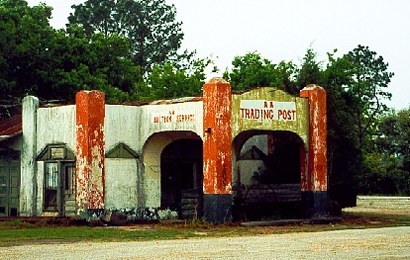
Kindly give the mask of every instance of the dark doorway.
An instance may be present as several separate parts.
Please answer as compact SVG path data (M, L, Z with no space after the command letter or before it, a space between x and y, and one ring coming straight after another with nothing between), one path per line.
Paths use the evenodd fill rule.
M44 208L44 212L56 212L60 216L66 216L75 214L75 166L74 162L66 162L58 161L52 162L48 161L45 163Z
M198 139L179 139L165 147L161 155L161 208L168 208L177 211L180 217L185 219L199 217L202 213L202 187L203 175L202 164L203 158L202 153L203 147L202 140Z
M18 216L20 184L20 168L19 153L12 151L0 151L0 216Z
M240 134L235 138L234 143L237 161L237 171L234 175L233 192L234 205L233 210L233 216L235 220L254 220L271 219L298 218L302 216L301 193L301 161L305 159L300 156L304 151L303 141L294 133L287 131L249 131Z

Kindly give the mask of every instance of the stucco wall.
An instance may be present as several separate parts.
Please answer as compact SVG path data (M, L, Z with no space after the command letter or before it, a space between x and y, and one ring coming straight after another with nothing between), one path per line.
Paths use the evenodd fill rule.
M136 159L114 158L106 158L105 163L106 173L105 184L106 182L105 191L105 209L116 209L133 208L138 206L138 189L137 191L138 184L137 161Z
M74 105L63 106L46 108L39 108L37 115L37 155L49 144L53 144L62 143L66 144L71 151L75 151L76 139L76 120L75 118L76 114Z
M203 134L203 105L202 101L198 101L194 102L188 102L171 104L161 105L150 105L142 106L139 121L140 130L139 128L138 150L143 148L145 142L152 134L161 132L176 131L192 131L202 138Z
M143 180L138 178L138 159L134 158L105 158L105 209L116 209L131 208L141 206L138 202L139 187L138 182ZM126 144L137 153L137 146L139 135L139 114L142 108L134 106L110 105L105 105L105 120L105 153L109 152L113 148L120 143Z
M127 144L130 148L139 153L141 152L138 145L140 142L141 123L143 125L147 125L140 121L140 115L139 115L142 111L141 107L132 106L110 105L105 106L106 111L105 118L105 151L108 152L120 142Z

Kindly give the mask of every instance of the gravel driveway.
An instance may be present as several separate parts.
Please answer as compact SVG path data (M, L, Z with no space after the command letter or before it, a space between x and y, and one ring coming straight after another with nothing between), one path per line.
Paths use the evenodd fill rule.
M0 259L225 259L229 258L234 259L410 259L410 226L398 227L367 229L345 230L307 233L298 233L220 238L210 238L140 242L90 242L59 244L47 244L6 247L0 248Z

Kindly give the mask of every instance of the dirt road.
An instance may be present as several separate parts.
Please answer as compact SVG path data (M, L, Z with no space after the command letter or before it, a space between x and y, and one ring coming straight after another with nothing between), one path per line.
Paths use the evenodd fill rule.
M404 227L346 230L306 233L297 233L240 237L212 238L141 242L118 242L51 244L29 245L0 248L0 259L225 259L229 258L234 259L410 259L410 226Z

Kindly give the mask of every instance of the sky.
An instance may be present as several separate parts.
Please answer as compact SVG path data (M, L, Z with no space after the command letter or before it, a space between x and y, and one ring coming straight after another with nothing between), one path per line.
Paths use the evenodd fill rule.
M395 73L388 90L393 95L391 101L384 101L389 106L396 109L410 108L410 0L332 0L223 0L165 0L170 4L175 4L177 12L177 20L183 22L182 29L184 33L182 49L197 50L197 58L211 57L220 70L219 73L208 74L208 78L221 75L231 63L235 56L242 56L250 52L260 53L262 57L268 59L274 63L278 63L282 60L289 61L299 64L308 48L312 48L318 55L318 60L326 62L326 52L332 52L335 48L341 56L359 45L369 46L370 50L377 52L389 64L388 71ZM54 8L51 25L57 28L64 28L72 5L83 3L85 0L27 0L30 6L43 2Z

